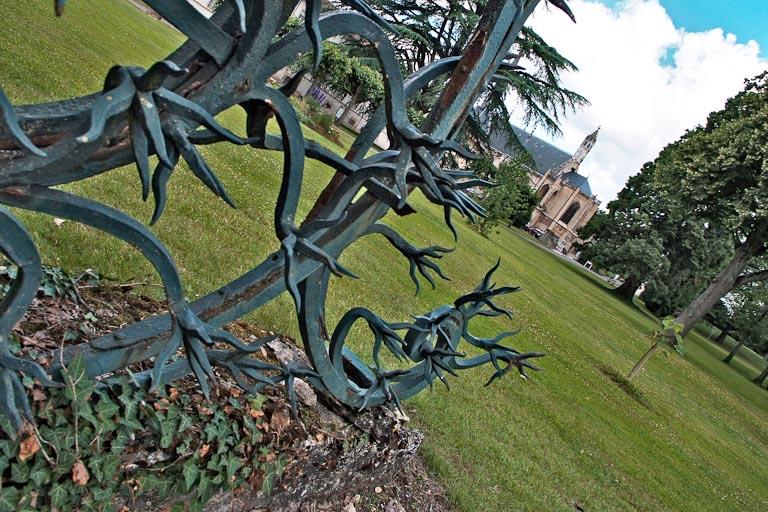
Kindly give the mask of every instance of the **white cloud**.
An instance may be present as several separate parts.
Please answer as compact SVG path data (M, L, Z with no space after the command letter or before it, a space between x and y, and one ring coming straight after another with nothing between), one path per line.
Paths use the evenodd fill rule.
M592 187L604 204L614 198L629 176L638 172L643 163L653 159L666 144L675 140L687 129L704 122L708 113L722 108L725 100L741 90L745 78L756 75L768 67L768 61L760 58L760 49L757 42L739 43L734 35L719 29L702 32L690 32L677 28L658 0L628 0L611 9L598 1L574 0L569 3L579 22L574 24L557 10L539 7L530 24L546 41L579 66L579 72L563 75L566 86L586 96L592 104L565 119L562 125L564 137L553 142L565 150L575 150L584 136L598 126L602 127L597 144L579 171L588 176ZM547 137L539 130L536 135Z

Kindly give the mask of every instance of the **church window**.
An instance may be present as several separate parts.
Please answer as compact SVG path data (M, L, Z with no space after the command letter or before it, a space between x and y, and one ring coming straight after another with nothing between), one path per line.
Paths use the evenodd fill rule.
M550 188L550 184L545 184L544 186L540 188L538 192L538 196L539 200L543 199L543 198L548 192Z
M560 220L565 224L568 224L573 218L576 213L579 209L581 205L577 202L575 202L570 205L566 211L562 216Z

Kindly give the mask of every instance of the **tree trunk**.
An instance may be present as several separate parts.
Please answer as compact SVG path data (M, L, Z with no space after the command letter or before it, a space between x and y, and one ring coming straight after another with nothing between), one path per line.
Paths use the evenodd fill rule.
M764 245L766 228L768 228L768 220L764 220L760 225L753 230L744 242L736 248L733 258L721 272L716 276L707 289L703 292L683 311L676 317L675 322L682 325L681 335L684 336L716 305L719 300L736 286L739 276L749 262Z
M723 345L725 341L726 338L730 332L730 330L724 328L716 339L715 342L721 345Z
M625 280L619 287L613 290L618 297L622 299L631 301L639 288L641 284L638 278L633 275L629 275Z
M644 366L654 353L658 350L659 346L658 343L654 343L649 349L642 357L634 366L627 376L627 380L632 380L643 368Z
M738 342L731 351L726 358L722 361L729 365L730 363L734 358L738 352L741 347L744 343L743 341L738 341Z
M339 119L339 123L342 124L346 121L348 117L351 113L355 105L357 104L360 93L360 86L358 86L353 93L351 98L344 111Z
M757 383L757 384L762 386L763 382L768 378L768 366L766 366L766 368L755 378L753 382Z

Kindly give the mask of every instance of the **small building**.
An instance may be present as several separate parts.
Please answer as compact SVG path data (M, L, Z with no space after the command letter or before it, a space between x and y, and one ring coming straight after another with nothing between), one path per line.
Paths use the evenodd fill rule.
M600 202L592 191L587 178L578 172L580 166L596 142L599 128L587 136L575 153L570 154L517 127L512 126L517 138L532 157L534 168L528 167L530 183L539 198L539 202L532 214L529 226L543 232L539 239L548 246L565 254L574 255L576 251L574 244L578 239L577 231L590 220L599 208ZM498 165L508 159L513 158L517 151L509 147L504 135L498 134L492 138L491 145L494 150L494 164Z

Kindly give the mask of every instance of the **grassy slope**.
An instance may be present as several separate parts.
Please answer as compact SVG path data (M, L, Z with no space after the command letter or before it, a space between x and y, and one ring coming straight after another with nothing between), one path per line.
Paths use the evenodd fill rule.
M459 249L445 258L442 268L454 279L414 298L405 261L378 239L363 239L341 259L363 279L334 281L329 298L331 323L350 307L363 304L393 321L449 301L458 294L470 289L499 255L502 261L498 282L520 284L525 289L505 302L516 311L514 326L524 329L512 344L523 350L544 349L546 370L527 383L513 376L489 388L482 387L490 372L487 368L463 374L449 393L440 387L409 402L416 423L428 433L423 451L458 505L466 511L572 510L575 501L588 510L763 510L768 508L768 416L768 394L719 361L720 353L698 335L689 340L686 358L656 356L636 382L645 404L631 398L597 369L604 365L624 373L649 345L644 336L655 326L640 310L613 299L597 281L526 240L521 234L505 230L487 240L461 225ZM80 0L69 3L66 17L54 20L49 0L25 2L3 2L0 16L0 83L15 102L38 101L97 90L108 67L116 62L147 65L178 43L180 35L118 0ZM171 180L169 209L155 230L173 252L192 298L244 272L277 247L270 226L280 171L275 154L223 146L204 151L239 206L237 211L223 207L182 165ZM114 240L69 222L56 228L49 218L24 214L46 260L72 268L95 267L121 279L155 279L150 267L136 254ZM135 170L126 168L72 187L79 192L118 206L147 221L151 208L141 203ZM439 211L417 199L418 217L387 219L416 244L451 244ZM253 321L291 334L297 332L291 304L284 296L252 315ZM309 200L318 193L331 174L321 164L308 162L304 187ZM487 335L510 327L506 322L488 320L477 325L477 334ZM243 116L235 112L225 115L225 122L237 126Z

